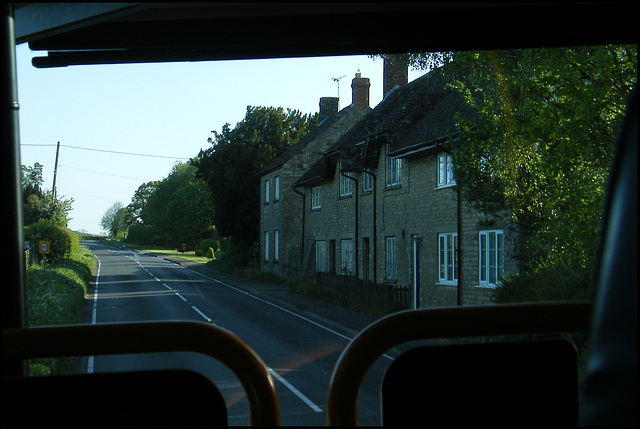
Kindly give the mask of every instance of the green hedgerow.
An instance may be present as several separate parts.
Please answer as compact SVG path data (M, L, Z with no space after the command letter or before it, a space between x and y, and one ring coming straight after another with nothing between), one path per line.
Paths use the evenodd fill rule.
M38 265L29 266L26 271L26 292L27 326L44 326L70 324L78 324L81 320L82 308L88 285L91 280L95 259L88 249L80 246L69 253L69 257L48 265L45 269ZM31 375L43 375L64 373L70 364L70 358L48 358L29 360L29 370Z
M42 220L24 228L24 240L29 243L32 252L38 254L39 241L48 241L50 244L50 253L44 255L47 262L52 263L56 263L60 262L65 258L69 256L72 251L79 248L79 240L77 234L65 228L63 228L47 220Z

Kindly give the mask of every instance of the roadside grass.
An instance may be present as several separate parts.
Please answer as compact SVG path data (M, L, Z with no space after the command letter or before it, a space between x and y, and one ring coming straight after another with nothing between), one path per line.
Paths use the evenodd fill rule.
M27 327L75 324L80 324L84 299L87 292L87 288L92 276L95 259L89 250L83 247L73 250L69 257L57 264L48 264L44 270L41 265L37 264L26 267L26 289ZM29 375L52 375L65 373L73 362L73 358L58 359L51 358L47 359L34 359L29 362Z
M147 245L143 245L128 243L123 244L128 248L139 250L147 253L158 254L167 257L175 257L198 263L205 264L212 259L203 256L195 256L195 251L180 252L176 249L169 249L165 247ZM122 246L122 244L110 242L107 241L106 244L118 246Z

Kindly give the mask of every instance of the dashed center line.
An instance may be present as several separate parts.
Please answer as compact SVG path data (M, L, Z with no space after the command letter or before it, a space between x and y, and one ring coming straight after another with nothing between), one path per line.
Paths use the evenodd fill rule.
M206 315L196 307L195 306L192 306L190 307L207 321L210 322L213 321Z
M267 367L269 373L314 411L320 413L324 411L309 399L294 386L271 368ZM177 296L185 302L189 301L184 297L175 289L163 282L140 263L138 255L136 253L135 257L127 256L130 259L134 261L146 272L154 279L162 284L167 289L174 292ZM208 322L215 324L210 317L195 306L191 305L192 309ZM93 357L90 356L88 372L93 372ZM203 276L226 286L231 287L216 279L213 279L207 276ZM96 278L96 284L94 301L97 301L97 289L98 281ZM95 322L96 305L94 304L93 324ZM244 294L251 296L245 292L238 290ZM100 267L100 261L98 258L98 267ZM98 268L98 278L99 276L100 268ZM271 305L268 301L263 301ZM288 312L292 314L296 313Z
M188 302L188 300L177 291L170 286L163 282L145 267L141 263L136 255L135 259L129 255L128 258L134 261L147 273L156 281L162 283L163 286L169 290L174 292L176 296L184 302ZM210 323L214 323L212 319L195 306L192 305L191 308L197 313L205 320Z

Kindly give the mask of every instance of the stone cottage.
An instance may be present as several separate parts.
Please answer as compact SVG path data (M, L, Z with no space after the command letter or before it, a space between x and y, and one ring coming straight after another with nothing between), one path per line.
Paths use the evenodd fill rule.
M260 173L261 201L260 231L261 235L260 250L260 271L271 272L283 278L299 280L302 249L304 208L307 202L303 193L293 187L294 183L313 165L322 157L324 152L338 140L371 109L369 101L370 80L357 73L352 82L352 104L338 111L339 99L334 97L324 97L320 99L319 108L320 124L271 163Z
M293 185L304 194L305 207L302 227L298 233L305 234L301 270L305 277L312 280L317 272L328 272L370 281L372 287L382 284L407 287L410 297L408 307L434 307L488 303L500 277L515 271L515 263L510 256L512 239L507 221L485 225L482 215L471 209L458 195L448 143L456 137L455 114L470 115L459 96L445 87L444 69L437 69L411 82L392 86L384 91L386 98L334 143Z

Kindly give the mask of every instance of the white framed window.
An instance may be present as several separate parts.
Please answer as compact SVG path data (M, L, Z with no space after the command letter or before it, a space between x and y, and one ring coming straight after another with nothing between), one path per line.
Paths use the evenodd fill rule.
M269 251L270 239L269 232L267 231L264 236L264 259L267 263L269 260Z
M270 201L270 181L268 178L265 182L265 204L269 203Z
M313 210L317 210L321 209L321 187L313 187L311 191L311 209Z
M479 284L487 286L496 286L500 280L504 275L504 232L500 230L479 231Z
M397 272L396 261L396 237L386 237L385 244L385 250L386 272L386 278L391 280L396 279Z
M372 175L367 173L368 172L363 172L362 175L362 191L364 192L368 192L373 191L374 183L374 179Z
M275 230L274 233L274 260L275 262L279 262L279 230Z
M355 271L354 268L354 262L353 241L350 239L341 240L341 275L353 275Z
M340 192L340 196L343 197L351 196L352 194L352 180L346 177L340 173L337 173L341 176L339 178ZM340 168L341 170L341 165Z
M277 175L274 179L274 201L279 201L280 199L280 177L278 176Z
M316 272L326 272L326 241L316 241L316 252L315 256L316 260Z
M388 149L387 147L386 168L386 186L396 186L401 184L402 174L402 159L392 157L388 156Z
M439 282L443 284L450 284L457 285L458 275L458 260L457 256L458 238L456 233L444 233L439 235Z
M443 152L438 155L438 187L449 186L456 184L453 170L453 160L451 155L445 152Z

